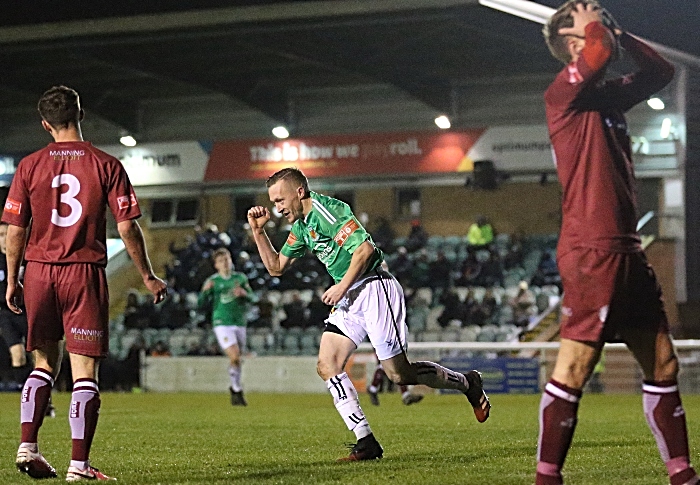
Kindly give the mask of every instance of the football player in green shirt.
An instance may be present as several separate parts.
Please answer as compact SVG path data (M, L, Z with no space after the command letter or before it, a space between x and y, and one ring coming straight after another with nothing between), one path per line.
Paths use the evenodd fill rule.
M368 336L388 377L399 385L423 384L433 388L455 389L465 393L479 422L484 422L489 416L490 404L483 390L481 375L476 371L461 374L431 362L409 362L406 354L407 330L403 290L397 281L384 267L382 254L346 203L309 190L306 176L297 168L286 168L275 173L267 180L268 194L278 212L293 225L286 242L278 254L263 228L270 218L270 210L261 206L252 207L248 213L248 221L263 262L271 276L279 276L309 250L324 264L335 283L322 296L323 302L334 307L327 320L320 344L317 371L333 396L335 406L348 428L354 432L358 441L345 461L380 459L384 451L374 436L360 405L357 392L344 370L347 360L364 338Z
M243 395L241 383L241 352L246 343L246 314L248 303L256 299L245 274L233 271L233 265L230 252L224 248L219 248L213 254L214 266L218 272L206 279L199 297L199 307L211 304L212 308L212 325L221 349L228 357L230 361L229 366L231 405L247 405Z

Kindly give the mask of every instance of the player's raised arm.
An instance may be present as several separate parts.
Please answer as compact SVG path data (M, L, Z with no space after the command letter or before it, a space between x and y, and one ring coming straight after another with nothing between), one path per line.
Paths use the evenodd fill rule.
M248 210L247 218L257 247L262 261L270 275L275 276L279 276L283 274L295 260L277 252L270 241L265 231L264 227L270 219L270 214L267 208L260 206L255 206Z

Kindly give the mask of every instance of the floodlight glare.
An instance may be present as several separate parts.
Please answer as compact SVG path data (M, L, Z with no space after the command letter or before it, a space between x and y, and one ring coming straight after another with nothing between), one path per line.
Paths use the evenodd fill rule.
M653 97L648 100L647 101L648 106L653 109L656 110L663 110L665 107L664 101L657 97Z
M272 129L272 134L276 137L280 139L284 139L288 138L290 134L286 127L279 125L281 126L277 126Z
M137 142L133 136L129 135L124 135L119 140L121 144L128 147L132 147L136 146Z
M436 117L434 121L437 126L441 129L448 129L451 127L451 123L448 117L444 115L443 115Z

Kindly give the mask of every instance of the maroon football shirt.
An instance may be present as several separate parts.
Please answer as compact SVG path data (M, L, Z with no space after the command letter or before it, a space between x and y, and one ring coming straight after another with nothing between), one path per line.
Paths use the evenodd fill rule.
M4 209L2 220L10 224L27 228L32 223L30 235L25 254L25 260L47 263L93 263L105 265L107 261L106 248L106 206L110 208L117 222L138 218L141 214L131 183L120 161L93 146L88 142L62 142L50 144L45 148L26 157L20 162L13 180Z
M611 80L603 81L606 66L612 57L614 42L611 32L597 21L586 25L586 45L576 63L570 63L561 71L545 93L546 115L559 178L563 189L562 211L563 217L558 253L559 258L575 247L586 247L618 252L634 252L640 250L640 239L636 230L637 215L634 174L628 129L624 114L628 110L665 86L673 78L674 68L647 45L624 32L620 37L620 43L640 68L639 72Z

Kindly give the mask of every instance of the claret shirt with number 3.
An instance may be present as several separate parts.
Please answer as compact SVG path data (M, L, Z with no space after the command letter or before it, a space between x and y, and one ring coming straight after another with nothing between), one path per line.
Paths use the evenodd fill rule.
M299 258L305 255L307 248L320 260L336 283L341 280L349 268L353 252L366 240L375 245L370 236L355 217L347 204L339 200L310 191L313 206L311 211L302 219L297 220L292 227L287 240L280 252L284 255L291 258ZM368 271L374 270L383 262L383 254L377 247L368 267Z
M109 207L117 222L138 218L141 213L128 176L120 161L85 141L53 143L21 160L13 180L4 209L2 220L10 224L26 228L32 224L25 255L25 260L46 263L90 263L106 265L106 207Z

